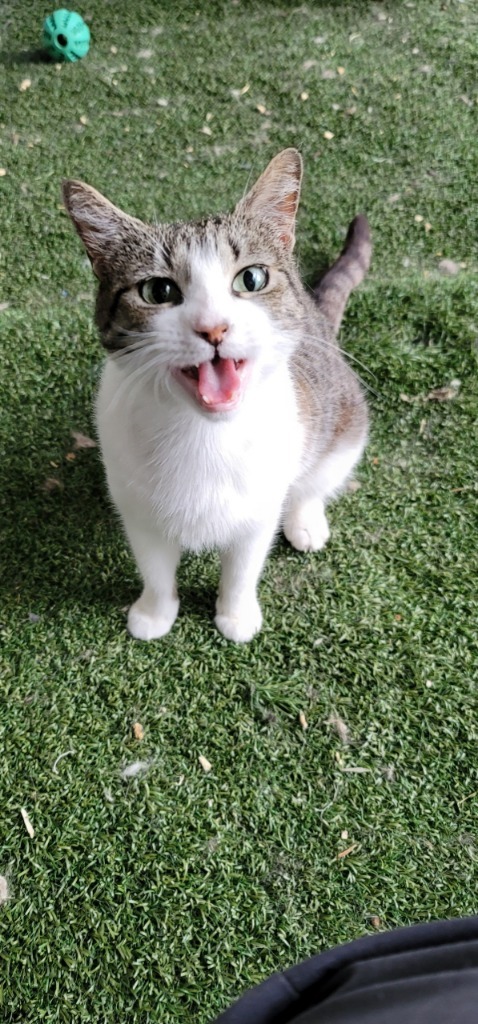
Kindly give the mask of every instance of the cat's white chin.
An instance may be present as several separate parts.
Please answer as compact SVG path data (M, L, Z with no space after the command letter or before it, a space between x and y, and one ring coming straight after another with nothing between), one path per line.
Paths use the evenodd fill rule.
M209 414L213 414L234 412L241 404L250 377L251 369L249 361L242 359L237 360L229 359L224 360L216 356L214 360L209 363L172 369L173 377L200 408ZM217 362L230 364L230 379L215 385L208 381L209 372Z

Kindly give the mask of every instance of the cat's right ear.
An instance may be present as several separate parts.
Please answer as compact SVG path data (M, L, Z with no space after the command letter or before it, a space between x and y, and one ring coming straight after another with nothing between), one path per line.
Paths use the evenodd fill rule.
M91 186L75 180L64 180L62 184L62 192L64 205L85 247L91 262L94 273L101 278L110 259L114 242L123 231L126 223L134 223L134 219L125 214Z
M252 188L240 202L236 208L267 222L272 226L282 242L291 250L295 244L295 221L299 200L302 175L302 159L299 152L292 147L279 153L269 164Z

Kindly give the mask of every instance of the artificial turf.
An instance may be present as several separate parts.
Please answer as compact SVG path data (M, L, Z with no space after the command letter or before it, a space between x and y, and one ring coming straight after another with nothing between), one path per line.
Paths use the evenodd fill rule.
M91 54L81 63L60 67L35 59L45 7L5 0L1 31L0 323L1 341L0 873L7 878L9 898L0 908L0 1017L7 1022L206 1023L248 985L319 950L375 929L476 911L477 811L477 338L478 334L476 6L472 1L368 3L174 2L89 0L83 9L92 30ZM277 150L290 144L300 147L307 165L297 247L306 278L338 252L350 217L362 209L371 219L375 248L372 272L350 304L341 336L369 390L373 427L355 491L330 508L332 539L323 554L299 555L280 539L267 564L261 588L265 629L249 646L233 646L216 633L212 620L218 567L215 555L185 558L179 574L183 610L169 637L147 646L126 634L124 607L138 594L139 580L107 498L97 449L74 448L71 430L92 434L91 403L102 357L92 325L93 278L58 197L62 176L84 178L129 212L145 218L180 219L229 208ZM140 758L149 766L131 781L121 779L122 767ZM453 278L438 272L443 257L458 264ZM457 380L445 401L426 397ZM35 830L31 839L20 814L23 806ZM144 740L132 736L135 721L144 727ZM199 754L213 765L205 774Z

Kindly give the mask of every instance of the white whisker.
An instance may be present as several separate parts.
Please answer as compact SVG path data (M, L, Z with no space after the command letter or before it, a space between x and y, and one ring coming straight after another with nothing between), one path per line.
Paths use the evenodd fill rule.
M143 364L131 373L128 373L125 378L117 389L107 410L108 414L116 407L119 401L128 390L128 398L130 402L137 389L132 387L136 384L143 384L151 369L157 365L157 359L155 358L144 364Z
M321 336L302 335L303 341L311 339L319 347L327 348L336 355L339 362L341 355L351 360L372 376L376 380L378 379L375 373L355 356L348 352L335 342L328 341ZM355 375L364 388L371 393L378 399L381 395L354 370ZM328 383L333 383L333 380L329 379Z

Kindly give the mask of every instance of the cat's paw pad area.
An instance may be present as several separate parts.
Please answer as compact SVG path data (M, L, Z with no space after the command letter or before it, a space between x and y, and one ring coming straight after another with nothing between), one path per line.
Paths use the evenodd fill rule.
M244 643L248 642L260 631L262 624L262 615L259 603L255 602L248 609L237 614L225 614L218 605L215 619L215 623L218 629L227 639L237 643Z
M131 607L128 613L127 624L130 634L136 639L146 641L158 639L166 635L171 629L177 616L179 605L179 601L171 601L169 607L162 608L160 613L151 614L150 610L145 609L140 597Z
M330 531L324 511L310 508L306 511L300 511L288 517L284 525L284 533L287 539L295 549L303 552L318 551L324 547L330 536Z

